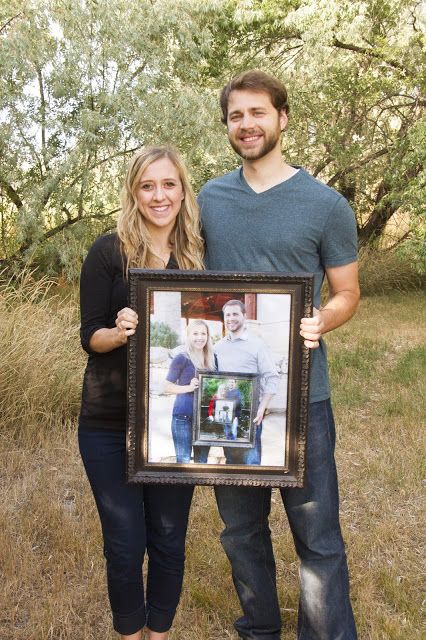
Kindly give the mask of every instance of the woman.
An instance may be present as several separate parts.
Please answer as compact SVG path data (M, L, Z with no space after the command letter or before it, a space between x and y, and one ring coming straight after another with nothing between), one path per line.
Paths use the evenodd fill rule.
M137 314L127 306L127 275L129 267L202 269L203 244L199 231L198 209L185 167L177 153L171 147L161 146L142 149L131 159L122 193L122 206L116 233L99 237L92 246L82 267L81 282L81 342L89 357L84 379L79 427L80 451L96 502L102 526L109 595L115 629L123 640L141 640L142 628L146 625L149 640L166 640L180 596L184 563L184 544L193 487L128 485L125 480L126 368L126 342L135 333L138 321ZM146 597L146 604L141 571L146 548L149 557Z
M214 354L208 326L203 320L196 320L187 325L186 352L180 353L173 359L168 372L164 389L166 393L173 394L177 396L173 406L172 423L172 433L176 456L176 463L189 463L191 458L192 436L193 395L199 384L196 376L196 369L203 370L212 370L216 369ZM209 447L194 446L194 462L207 462Z

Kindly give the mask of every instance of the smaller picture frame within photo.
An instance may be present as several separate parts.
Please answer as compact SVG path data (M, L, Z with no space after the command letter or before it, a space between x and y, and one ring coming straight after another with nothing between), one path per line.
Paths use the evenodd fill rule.
M259 393L259 376L255 374L244 374L236 372L219 373L218 371L210 371L206 372L198 372L199 386L194 394L193 423L193 446L223 446L237 448L254 448L256 428L255 422Z

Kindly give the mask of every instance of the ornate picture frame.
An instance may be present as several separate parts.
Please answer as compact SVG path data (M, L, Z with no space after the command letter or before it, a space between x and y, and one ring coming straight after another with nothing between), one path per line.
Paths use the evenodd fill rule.
M139 322L135 335L128 339L128 393L127 478L129 482L200 484L233 484L249 486L303 487L308 414L310 353L299 334L300 319L312 315L313 274L241 273L129 269L129 305L138 312Z

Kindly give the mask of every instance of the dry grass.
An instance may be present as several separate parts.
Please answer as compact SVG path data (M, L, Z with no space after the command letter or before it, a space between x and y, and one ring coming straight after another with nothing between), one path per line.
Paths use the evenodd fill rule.
M377 250L370 248L365 248L360 253L359 263L360 269L360 284L363 295L376 295L391 294L396 291L404 292L415 289L419 290L424 289L426 284L425 273L421 274L416 263L406 258L400 257L395 251Z
M58 304L46 293L47 282L37 287L27 277L19 291L3 290L0 313L3 330L0 375L2 409L0 523L0 566L2 587L0 605L0 640L111 640L116 637L112 630L108 608L99 527L91 494L77 453L74 418L79 397L79 383L84 359L80 353L74 304ZM422 628L420 571L424 555L421 523L422 495L422 428L426 366L424 315L426 300L417 293L365 299L355 320L329 337L338 432L338 463L340 472L342 521L348 548L354 606L361 640L419 640L425 636ZM171 636L172 640L237 640L231 623L239 612L227 562L217 539L221 528L211 489L198 488L193 506L187 547L188 557L183 597ZM275 543L280 597L285 623L283 640L295 639L298 586L297 562L278 493L274 493L271 523Z

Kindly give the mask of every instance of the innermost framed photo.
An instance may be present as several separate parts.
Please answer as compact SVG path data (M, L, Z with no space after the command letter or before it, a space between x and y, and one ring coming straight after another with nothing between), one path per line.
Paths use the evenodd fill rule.
M127 477L129 482L212 484L233 484L259 486L303 486L309 389L309 352L299 334L300 319L312 315L312 274L225 273L166 270L159 271L131 269L129 274L130 306L137 311L139 318L137 332L129 339L128 358L128 408Z

